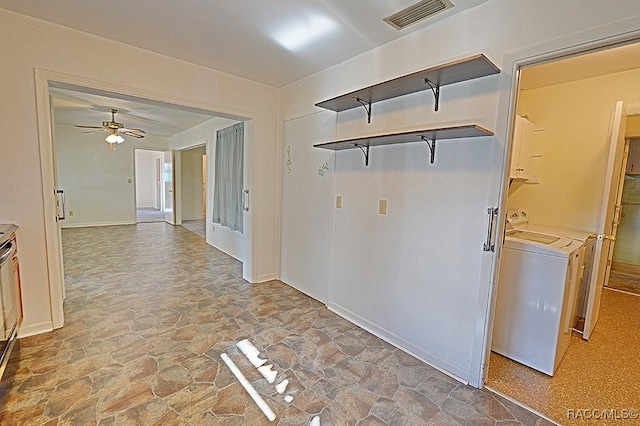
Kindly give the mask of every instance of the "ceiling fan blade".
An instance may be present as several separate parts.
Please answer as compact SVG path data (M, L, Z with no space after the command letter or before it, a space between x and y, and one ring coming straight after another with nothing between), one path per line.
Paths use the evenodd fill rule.
M78 125L74 125L74 127L82 128L99 129L103 129L103 127L101 126L94 126Z
M81 133L92 133L104 131L108 130L106 129L100 128L102 129L98 129L92 130L84 131Z
M121 128L120 131L123 132L131 132L146 133L145 131L141 129L137 129Z
M143 138L146 136L135 133L121 130L120 129L120 133L124 134L125 135L137 138Z

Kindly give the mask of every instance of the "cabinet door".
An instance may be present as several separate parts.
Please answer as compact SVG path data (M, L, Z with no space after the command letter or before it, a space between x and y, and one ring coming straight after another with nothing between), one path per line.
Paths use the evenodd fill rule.
M627 163L626 174L629 175L636 175L640 174L640 139L632 139L629 144L629 151Z
M528 179L531 175L531 169L533 146L534 125L529 120L518 115L515 122L512 159L511 157L510 178Z
M522 122L523 118L518 115L516 115L514 130L514 134L512 144L512 150L510 166L510 179L518 178L519 170L519 160L521 148L522 132Z

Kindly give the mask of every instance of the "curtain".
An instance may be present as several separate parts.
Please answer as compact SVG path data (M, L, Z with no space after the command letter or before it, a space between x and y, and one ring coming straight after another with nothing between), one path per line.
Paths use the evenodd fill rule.
M216 141L214 165L214 191L212 215L213 222L243 233L243 210L242 201L244 162L244 123L239 123L216 132Z

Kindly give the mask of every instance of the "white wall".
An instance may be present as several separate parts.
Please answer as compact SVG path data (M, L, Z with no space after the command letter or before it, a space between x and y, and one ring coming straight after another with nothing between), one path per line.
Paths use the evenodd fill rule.
M549 43L544 53L594 39L574 34L639 15L636 1L624 1L602 10L596 0L517 2L509 0L494 0L438 23L283 88L280 105L284 128L281 158L283 181L282 261L281 276L294 287L305 290L306 276L299 271L314 271L319 281L326 280L329 307L399 346L464 379L477 384L486 336L483 329L489 320L492 256L483 254L482 249L487 220L487 208L500 200L500 189L495 177L502 174L507 119L498 115L498 107L509 97L510 83L503 84L498 76L442 87L440 111L434 112L430 91L374 104L372 122L367 126L364 110L356 109L338 114L335 123L330 120L312 122L308 117L321 110L313 106L317 102L388 79L482 52L502 68L502 59L527 46ZM328 162L335 181L333 192L307 171L307 179L287 179L286 172L287 148L291 145L295 163L311 169L322 156L309 147L317 136L340 138L472 122L496 131L496 138L438 142L435 164L430 166L425 143L371 149L370 167L366 168L360 150L340 151ZM331 259L309 256L307 250L300 250L300 231L305 228L304 243L305 247L330 247ZM309 221L321 211L327 215L328 204L333 211L332 220ZM388 200L388 215L376 214L379 199ZM343 196L343 209L333 209L334 195ZM607 28L608 34L617 34L616 28ZM509 79L512 69L502 69ZM618 32L635 26L627 23Z
M334 174L335 168L332 152L313 148L313 144L331 140L335 134L335 113L323 111L305 117L285 122L283 126L283 135L284 153L282 175L282 238L281 261L283 266L280 279L310 296L324 303L328 302L330 271L333 211Z
M251 164L255 179L251 182L254 198L255 272L256 277L274 277L276 272L276 175L278 124L278 90L269 87L196 65L9 12L0 9L0 50L6 59L0 68L0 114L3 118L2 129L4 136L0 142L0 158L4 159L0 174L1 187L0 220L18 224L21 253L21 272L24 307L23 333L30 334L50 330L62 304L52 306L46 251L55 246L55 241L46 241L51 238L49 222L45 222L45 210L53 206L53 184L47 175L42 175L40 165L40 129L45 136L47 130L38 128L35 69L47 71L46 75L61 75L75 81L92 82L102 88L112 87L129 89L135 95L184 104L205 109L221 111L228 115L253 118L254 124L254 138L261 151ZM116 57L119 61L111 62L104 59Z
M608 137L610 115L618 100L623 100L627 106L640 103L640 69L531 90L522 91L519 96L518 113L529 117L539 131L534 132L533 151L541 156L533 157L532 170L540 181L538 185L515 184L509 199L509 208L525 208L531 217L531 223L577 229L595 232L600 211L610 144Z
M112 150L104 140L104 133L85 133L71 126L57 125L55 129L55 141L58 176L58 188L65 190L67 213L67 219L61 223L61 227L94 226L136 223L134 184L134 147L148 146L159 148L168 147L168 139L150 136L134 141L128 138Z
M162 209L162 197L158 195L157 180L157 174L156 159L164 159L164 152L145 150L135 150L135 172L136 194L136 204L137 208L158 208Z

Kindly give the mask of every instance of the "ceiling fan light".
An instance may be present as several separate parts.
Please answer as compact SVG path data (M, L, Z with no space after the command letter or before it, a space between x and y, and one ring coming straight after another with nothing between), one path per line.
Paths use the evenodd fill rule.
M115 143L119 143L117 144L124 142L124 138L114 132L113 132L109 134L105 139L106 142L111 144Z

